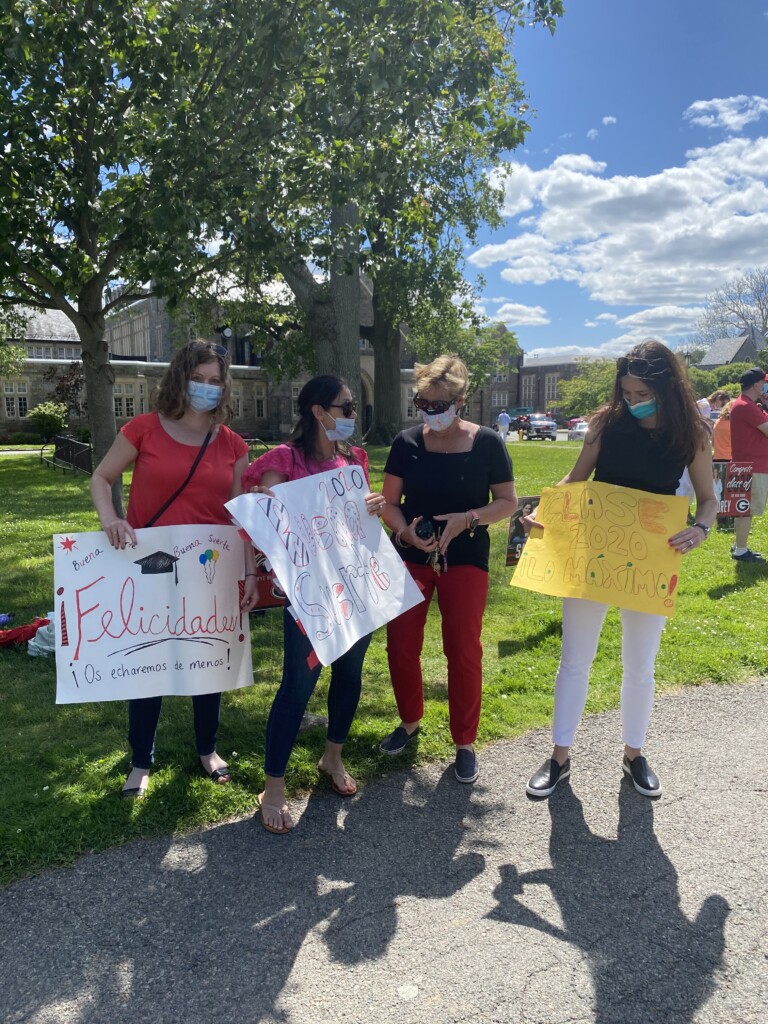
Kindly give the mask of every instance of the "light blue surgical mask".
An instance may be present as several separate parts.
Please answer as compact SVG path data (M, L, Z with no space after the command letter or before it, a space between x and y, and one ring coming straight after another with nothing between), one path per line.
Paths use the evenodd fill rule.
M334 418L335 427L330 429L322 425L328 439L332 441L346 441L353 435L355 428L356 420L351 418Z
M224 390L222 386L193 381L189 381L187 385L187 397L190 408L196 412L210 412L217 408L223 396Z
M632 416L640 420L645 419L655 414L658 409L658 401L654 399L632 405L626 398L625 401L628 409Z

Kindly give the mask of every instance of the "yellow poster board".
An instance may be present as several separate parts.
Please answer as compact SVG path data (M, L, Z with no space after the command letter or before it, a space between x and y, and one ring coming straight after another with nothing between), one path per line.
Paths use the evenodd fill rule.
M689 503L687 498L653 494L643 491L590 481L543 489L536 517L545 529L532 528L510 585L549 595L586 598L622 608L669 616L674 614L681 555L668 545L668 538L685 527Z

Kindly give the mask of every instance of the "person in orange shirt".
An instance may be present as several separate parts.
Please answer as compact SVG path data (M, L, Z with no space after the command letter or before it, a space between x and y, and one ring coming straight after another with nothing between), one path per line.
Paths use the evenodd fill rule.
M715 422L713 428L714 460L730 461L732 457L731 442L731 427L730 418L733 401L729 401L721 410L718 418Z

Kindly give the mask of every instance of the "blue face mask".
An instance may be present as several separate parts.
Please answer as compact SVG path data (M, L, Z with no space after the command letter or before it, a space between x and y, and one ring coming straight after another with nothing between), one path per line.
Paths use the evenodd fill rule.
M351 418L334 418L335 427L330 429L322 425L328 439L334 441L344 441L349 439L354 432L355 428L356 420Z
M217 408L223 396L224 387L195 381L189 381L187 387L187 397L190 408L196 412L210 412Z
M632 405L629 400L625 399L626 404L632 416L640 420L647 418L655 414L658 409L658 401L654 399Z

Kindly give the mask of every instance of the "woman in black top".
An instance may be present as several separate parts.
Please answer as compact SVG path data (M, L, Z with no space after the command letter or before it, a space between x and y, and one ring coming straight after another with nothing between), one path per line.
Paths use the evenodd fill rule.
M389 667L401 722L381 743L383 753L399 754L418 733L423 711L423 689L420 657L428 608L436 590L441 614L444 650L448 665L448 694L451 734L457 749L455 771L458 781L472 784L479 774L473 745L479 723L482 683L482 647L480 638L488 585L489 525L510 516L517 506L510 459L501 437L492 430L459 418L468 387L467 368L457 356L447 355L414 369L417 396L413 399L423 423L402 432L395 439L386 464L383 491L387 504L383 517L408 568L424 593L425 600L388 624L387 643Z
M560 484L585 481L594 473L594 480L660 494L674 495L683 470L687 467L696 493L697 521L669 538L668 545L685 555L706 541L717 510L712 483L712 464L708 430L697 408L691 388L677 357L660 342L650 339L641 343L618 361L613 398L592 420L576 465ZM586 702L589 674L608 606L591 600L568 598L563 602L563 635L561 659L556 679L552 755L530 779L526 788L530 796L548 797L559 781L570 774L569 751ZM642 752L653 703L655 662L666 617L622 609L622 676L621 711L624 752L623 769L641 794L652 797L661 795L661 785Z

